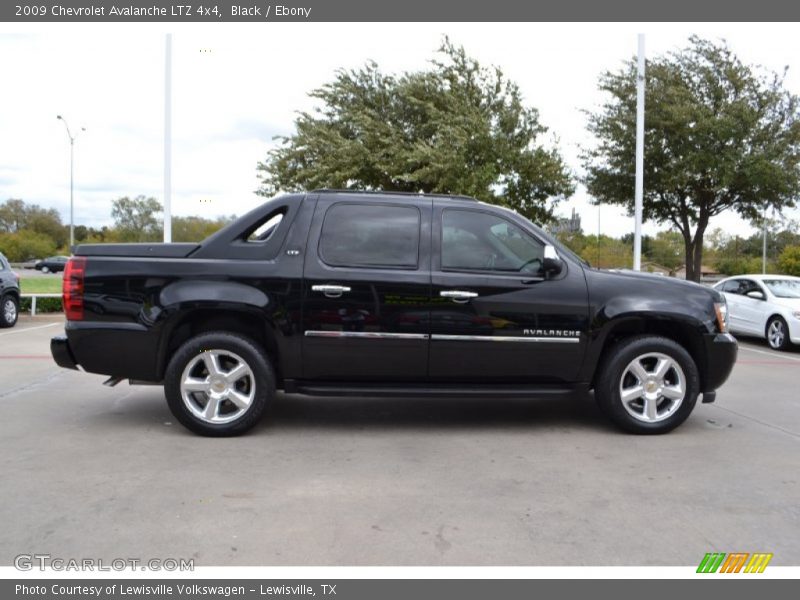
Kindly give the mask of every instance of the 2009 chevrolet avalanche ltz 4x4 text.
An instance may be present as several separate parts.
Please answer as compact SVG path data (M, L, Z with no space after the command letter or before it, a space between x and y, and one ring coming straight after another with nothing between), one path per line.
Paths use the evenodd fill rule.
M554 396L593 389L599 406L619 426L634 433L662 433L686 420L701 393L707 403L730 374L738 346L727 330L726 304L720 292L692 283L635 273L594 270L536 226L512 211L463 197L324 190L276 197L200 243L81 245L67 265L64 280L66 335L52 339L51 351L58 365L111 376L110 384L122 380L163 383L171 412L189 429L208 436L244 433L258 421L276 389L315 395L417 395Z

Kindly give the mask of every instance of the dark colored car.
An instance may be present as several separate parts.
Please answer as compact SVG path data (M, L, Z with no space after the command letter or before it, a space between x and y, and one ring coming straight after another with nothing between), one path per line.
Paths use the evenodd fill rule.
M13 327L17 322L19 310L20 296L19 276L12 270L8 261L4 255L0 254L0 327L5 328Z
M125 379L163 384L170 409L182 424L201 435L230 435L245 432L257 422L276 390L315 395L563 396L593 390L601 408L618 426L635 433L662 433L686 420L700 395L709 403L730 374L737 355L737 342L727 332L726 302L720 292L692 283L644 274L593 269L542 230L512 211L461 197L323 190L274 198L198 244L154 244L80 245L63 276L67 334L52 339L51 351L58 365L110 376L109 385Z
M35 265L35 269L47 273L51 272L56 273L64 271L67 263L70 257L66 256L52 256L38 261Z

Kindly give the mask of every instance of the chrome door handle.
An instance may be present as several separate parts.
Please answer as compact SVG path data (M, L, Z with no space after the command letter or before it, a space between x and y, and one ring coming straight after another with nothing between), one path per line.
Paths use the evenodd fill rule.
M313 285L311 289L316 292L322 292L326 297L331 298L337 298L341 297L343 293L350 292L351 288L347 286L337 285L333 285L325 284L323 285Z
M470 300L478 297L478 293L468 291L458 290L445 290L440 292L440 297L447 298L452 300L457 303L466 303Z

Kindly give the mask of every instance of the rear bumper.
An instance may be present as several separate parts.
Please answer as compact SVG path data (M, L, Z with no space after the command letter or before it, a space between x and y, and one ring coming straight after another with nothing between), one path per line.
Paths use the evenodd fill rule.
M69 346L68 340L66 336L56 336L51 339L50 347L52 356L57 364L61 367L77 370L77 365Z
M51 352L56 363L61 367L74 369L78 367L87 372L128 379L147 381L158 381L156 370L156 351L158 338L140 324L97 322L82 322L68 321L65 328L66 336L58 336L51 339Z
M702 393L710 393L720 387L728 378L736 361L738 353L738 344L733 336L727 333L705 335L703 339L706 363L705 373L702 379Z

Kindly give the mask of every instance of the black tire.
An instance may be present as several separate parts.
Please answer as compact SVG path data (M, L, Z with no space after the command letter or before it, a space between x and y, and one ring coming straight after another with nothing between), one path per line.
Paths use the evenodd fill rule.
M14 296L9 294L0 299L0 328L9 328L14 326L18 320L19 310L19 300Z
M269 401L275 396L275 376L268 359L262 349L251 340L243 336L224 332L210 332L198 335L185 342L174 354L167 367L164 386L168 406L177 420L191 431L201 435L218 437L239 435L246 432L259 422ZM246 408L237 407L229 400L217 400L216 417L207 420L196 413L209 405L212 386L208 384L209 392L189 392L182 389L183 372L193 366L188 375L193 381L207 373L204 382L216 381L207 367L206 357L213 351L218 352L221 369L215 385L223 386L224 367L221 363L227 359L231 365L229 374L240 359L251 371L233 385L245 384L243 395L251 394L252 398ZM211 421L216 418L232 418L225 423ZM226 410L231 412L221 415Z
M42 266L41 269L42 273L46 273L45 274L50 272L50 268L47 266Z
M785 320L781 317L776 315L770 318L765 329L765 334L768 345L774 350L783 351L789 350L791 346L790 334L788 326ZM775 343L776 339L773 335L773 328L778 328L781 333L780 339L780 343Z
M698 369L690 354L679 344L667 338L647 335L624 339L607 350L600 364L595 387L595 397L601 410L619 427L628 432L638 434L659 434L671 431L686 420L696 404L700 386ZM654 372L647 375L653 375L653 381L640 382L629 369L635 360L641 360L640 366L652 361L654 370L659 357L649 355L664 355L680 368L672 368L662 377L668 385L682 380L683 397L680 402L661 395ZM632 380L631 390L638 386L645 390L651 385L655 387L651 394L657 399L653 400L657 420L646 422L645 400L635 399L624 405L621 396L621 387ZM635 416L630 412L638 413L638 405L641 401L641 415ZM658 411L664 413L660 417Z

